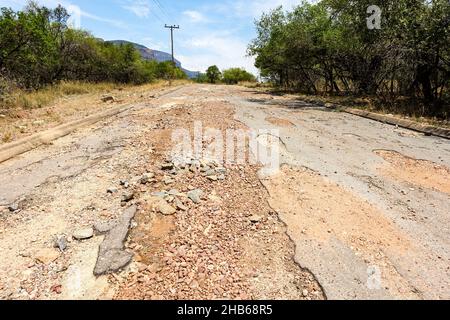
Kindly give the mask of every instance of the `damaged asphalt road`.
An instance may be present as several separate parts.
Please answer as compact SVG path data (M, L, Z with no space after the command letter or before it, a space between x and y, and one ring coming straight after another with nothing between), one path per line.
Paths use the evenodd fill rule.
M121 114L71 134L0 165L0 299L17 299L179 298L188 297L209 298L362 299L448 299L450 295L450 218L448 211L450 200L450 141L417 133L358 117L235 86L190 85L133 108ZM171 150L170 134L173 129L192 126L194 121L204 121L206 127L264 129L279 129L281 169L276 175L258 179L252 166L231 166L223 180L200 171L166 172L159 170ZM144 200L153 194L164 195L167 216L146 207ZM72 236L84 228L94 228L98 232L88 239L78 240ZM197 190L203 191L195 203L184 194ZM68 240L59 249L55 247L54 238ZM160 292L144 292L149 286L160 287Z

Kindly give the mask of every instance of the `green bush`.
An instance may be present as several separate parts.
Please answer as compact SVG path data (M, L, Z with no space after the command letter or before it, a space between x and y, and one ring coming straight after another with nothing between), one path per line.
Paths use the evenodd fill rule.
M237 84L240 82L255 82L256 80L255 76L243 69L239 68L232 68L223 71L223 82L227 84Z
M284 89L294 90L314 94L322 93L333 94L368 95L376 97L384 106L399 104L408 99L406 104L410 106L411 113L417 112L432 116L445 117L450 111L449 101L445 98L450 88L450 27L449 23L450 5L449 0L362 0L356 1L322 0L311 3L305 1L288 12L281 7L265 14L256 22L257 36L249 46L249 54L255 57L256 65L261 71L261 75ZM381 29L368 30L367 21L367 9L372 5L378 5L382 12Z
M30 2L23 11L16 12L7 8L1 8L0 17L0 69L4 71L23 88L32 88L37 89L56 82L68 81L109 82L141 84L158 79L183 79L187 77L183 71L168 62L145 61L132 44L115 44L96 39L86 31L68 28L67 21L69 16L66 10L61 5L54 9L39 6L34 2Z

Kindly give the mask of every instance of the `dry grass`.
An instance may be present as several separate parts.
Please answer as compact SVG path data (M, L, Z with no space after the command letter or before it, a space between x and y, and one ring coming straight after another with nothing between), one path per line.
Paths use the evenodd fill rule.
M79 119L114 106L136 103L150 99L150 93L171 85L166 80L138 86L107 83L100 83L96 84L79 82L65 82L36 91L28 92L17 90L10 93L0 106L0 143L6 143L66 122ZM116 100L112 103L105 103L100 100L103 95L112 95ZM172 86L190 83L188 80L172 81Z
M43 89L34 91L14 90L10 93L2 107L8 113L14 113L14 110L21 109L26 110L45 107L56 102L60 99L70 96L102 92L108 92L123 86L118 84L108 83L95 83L97 84L82 82L62 82L56 85L50 86Z

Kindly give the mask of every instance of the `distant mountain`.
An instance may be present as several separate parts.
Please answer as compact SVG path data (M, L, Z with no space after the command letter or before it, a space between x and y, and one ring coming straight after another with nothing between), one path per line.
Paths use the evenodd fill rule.
M164 52L156 50L150 49L142 45L135 43L123 40L112 40L114 41L107 41L118 45L123 44L132 44L140 53L143 59L150 60L154 60L160 62L171 61L172 59L171 54ZM199 74L199 72L193 71L188 70L183 68L181 62L175 59L176 66L180 68L186 73L189 78L196 78Z

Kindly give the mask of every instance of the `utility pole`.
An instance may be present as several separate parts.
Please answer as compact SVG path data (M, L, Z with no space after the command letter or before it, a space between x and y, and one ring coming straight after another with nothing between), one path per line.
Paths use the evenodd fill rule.
M174 55L174 47L173 34L173 30L176 29L180 29L179 25L172 25L170 26L166 24L165 27L171 30L171 43L172 61L173 65L176 66Z

